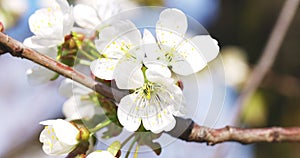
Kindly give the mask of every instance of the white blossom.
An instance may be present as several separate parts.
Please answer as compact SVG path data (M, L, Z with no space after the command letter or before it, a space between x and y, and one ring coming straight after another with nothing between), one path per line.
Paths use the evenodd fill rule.
M176 85L175 80L171 78L171 73L167 66L158 62L147 63L146 68L143 64L146 54L152 51L153 41L148 35L147 30L144 31L143 39L141 39L140 34L133 25L129 25L128 30L135 30L117 38L107 45L104 41L104 48L101 54L107 57L93 62L91 69L95 76L104 79L115 79L117 87L121 89L126 89L133 90L134 92L122 98L118 106L117 116L121 124L129 131L136 131L142 123L145 128L155 133L172 130L176 122L173 115L177 116L181 116L183 112L184 100L181 89ZM115 37L112 32L118 32L121 27L115 26L104 31L104 35L107 37ZM110 64L110 68L106 66ZM135 43L131 41L136 41ZM109 73L109 78L107 77Z
M89 156L88 154L86 158L115 158L115 156L113 156L110 152L106 151L96 150L98 151L95 151L89 154Z
M64 102L63 107L63 113L65 116L67 120L86 119L90 119L97 114L103 114L103 110L97 105L89 98L85 98L83 97L87 97L89 93L93 92L93 91L86 87L80 84L69 79L65 79L61 84L59 88L59 92L66 97L68 97L68 99Z
M56 76L56 73L46 68L39 66L33 66L33 67L27 70L26 73L28 81L30 85L37 85L42 84L50 80Z
M159 133L163 131L168 131L174 128L176 122L173 115L177 116L181 116L184 112L184 100L182 90L176 85L174 80L168 76L169 73L164 73L165 69L160 66L153 66L143 71L137 66L137 70L138 70L145 75L145 78L142 78L142 81L137 82L131 80L137 80L133 77L128 77L128 81L124 80L118 80L118 84L125 88L131 89L132 85L136 87L133 93L126 96L122 98L118 106L117 116L120 122L124 127L126 129L130 131L136 131L139 127L142 122L145 129L150 130L155 133ZM129 76L133 73L132 72L127 72Z
M113 21L111 25L105 28L100 32L99 36L99 40L95 41L97 49L103 57L99 59L93 61L90 67L93 74L97 77L106 80L112 80L115 67L121 58L125 55L133 48L141 44L141 35L139 31L133 23L129 21L123 21L119 20L117 21Z
M185 36L188 27L187 18L184 13L177 9L166 9L162 11L156 24L156 35L158 46L153 46L152 51L148 51L146 54L147 58L144 62L145 64L154 62L158 62L171 68L174 73L181 75L189 75L198 72L206 66L208 62L215 58L218 54L219 48L216 41L208 35L199 35L194 37L190 39L186 39ZM153 43L156 43L155 39L150 32L146 32L149 39L154 39Z
M34 48L38 46L51 47L56 46L64 42L64 39L65 35L69 34L71 30L73 27L74 22L73 13L73 8L69 6L68 2L65 0L56 0L56 5L52 7L39 9L33 14L29 17L29 25L31 32L35 35L26 40L28 40L32 41L27 43L28 45L26 46Z
M73 16L73 9L69 5L66 0L56 0L54 5L52 7L39 9L35 13L30 16L29 21L29 26L31 31L34 35L24 40L24 45L28 47L32 48L50 57L55 59L57 51L57 46L63 43L65 35L69 34L72 28L74 23ZM29 83L33 85L45 83L55 77L56 73L43 67L39 66L34 66L33 68L28 70L27 73Z
M80 3L74 6L74 14L75 22L80 26L84 28L90 29L94 29L105 20L106 20L114 15L115 15L120 12L120 7L118 1L116 0L91 0L89 5L87 4L82 4Z
M46 126L45 127L41 133L39 138L41 143L43 143L43 147L42 147L44 152L49 155L65 155L72 151L76 146L79 142L77 138L80 133L80 132L75 126L70 123L66 121L61 119L56 119L58 120L49 120L41 122L39 123Z

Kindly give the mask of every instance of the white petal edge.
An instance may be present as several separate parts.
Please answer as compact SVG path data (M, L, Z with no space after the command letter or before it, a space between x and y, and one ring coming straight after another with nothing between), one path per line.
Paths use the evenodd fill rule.
M33 37L26 38L23 42L23 44L27 47L29 47L41 53L51 57L51 58L55 59L57 54L57 48L56 46L52 47L47 46L39 45L39 43L35 42L38 40L36 36L31 36ZM56 40L55 43L57 42ZM51 43L50 45L52 45Z
M114 71L116 66L118 62L118 59L101 58L93 61L90 66L91 72L97 77L101 79L108 80L112 80L113 78Z
M196 36L191 39L191 41L194 45L194 46L200 50L200 51L204 56L207 62L209 62L214 59L218 55L219 51L220 48L219 48L217 40L213 39L210 35L199 35L201 36Z
M96 151L91 153L85 158L115 158L110 152L106 151Z
M76 127L69 122L61 119L57 119L55 123L53 124L53 128L55 132L57 137L59 140L60 141L68 145L76 145L78 142L77 137L80 132L79 131Z
M92 101L83 101L81 100L81 96L73 96L64 102L63 106L62 111L65 116L67 120L86 119L90 119L95 115L95 111L96 105L94 105Z
M179 44L182 39L184 36L187 30L188 24L186 15L181 11L177 9L172 9L168 8L168 9L163 10L160 15L159 19L156 24L156 32L157 40L158 40L160 44L169 46L170 47L174 47Z
M85 95L89 93L94 92L92 90L86 87L81 84L70 79L66 79L62 81L58 89L59 93L64 96L66 97L70 97L74 95Z
M44 8L37 10L36 12L29 17L28 21L30 30L36 35L40 37L49 38L61 38L63 35L63 15L61 11L53 9L53 8Z
M156 43L156 39L155 38L152 34L148 29L144 29L143 36L143 44L149 44Z
M148 68L145 73L146 73L146 76L149 81L155 82L157 77L163 78L167 78L166 79L171 77L171 72L167 66L162 64L154 63L156 64L149 64L149 63L145 66Z
M136 104L137 100L136 99L138 95L139 94L131 94L122 98L118 106L117 115L119 122L120 120L121 125L123 125L125 129L131 132L132 132L136 131L139 127L141 123L141 118L138 116L134 114L131 113L135 110L136 110Z
M26 73L28 81L30 85L38 85L43 84L49 81L54 77L55 77L56 73L43 67L39 66L35 66L32 68L27 70Z
M172 69L177 74L186 76L197 72L204 68L207 64L206 60L205 60L203 55L199 49L195 48L195 45L190 41L192 40L186 40L180 44L174 54L174 58L172 62L171 61Z
M75 21L79 26L90 29L95 29L96 26L101 23L100 19L98 17L97 13L95 9L87 5L81 4L76 4L74 8L74 15Z
M123 61L122 58L116 67L113 77L115 79L117 87L120 89L135 89L143 86L144 82L144 77L143 73L141 69L142 68L142 64L140 62L136 61L127 60Z
M40 135L39 139L43 144L42 148L45 153L49 155L64 155L72 151L75 147L74 145L67 145L59 141L56 137L54 130L52 126L48 126L44 128Z
M172 130L175 126L176 125L176 121L172 114L166 109L163 109L165 110L159 112L158 114L154 116L144 117L142 119L143 124L146 129L150 130L154 133L159 133L163 131L168 131Z

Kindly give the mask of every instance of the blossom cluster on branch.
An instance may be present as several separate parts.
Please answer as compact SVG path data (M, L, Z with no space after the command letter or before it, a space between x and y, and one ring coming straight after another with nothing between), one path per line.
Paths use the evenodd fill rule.
M224 128L216 129L200 126L190 119L185 119L175 116L183 116L186 108L183 89L187 85L181 80L181 76L188 76L200 71L212 60L218 55L219 48L216 41L207 35L197 35L189 39L185 34L188 27L186 16L179 9L162 9L154 30L137 28L134 23L125 18L103 21L120 11L115 0L94 0L86 1L82 0L74 6L68 4L67 0L56 0L52 7L38 10L29 19L30 28L34 35L24 41L24 45L3 33L4 29L3 25L0 21L0 55L8 52L13 56L28 59L54 71L49 71L41 67L35 67L27 71L30 84L40 84L50 80L55 80L61 75L70 78L63 81L59 89L60 93L68 98L63 107L65 119L47 120L40 123L45 126L40 136L44 152L49 155L64 155L68 158L120 157L126 145L131 141L125 157L128 157L135 144L136 149L133 156L137 157L140 146L149 146L158 156L161 151L160 143L152 141L161 136L162 131L186 141L197 142L205 142L209 145L230 141L240 142L244 144L262 142L299 142L300 127L285 128L279 127L246 129L227 126ZM287 0L284 6L266 49L261 64L270 54L274 57L268 62L268 67L271 65L277 51L271 48L275 45L277 50L296 11L300 0ZM95 142L118 136L123 130L123 126L126 130L134 132L122 142L115 141L109 145L107 149L94 151ZM259 65L256 69L265 69L263 73L253 73L252 77L263 77L268 68L264 68ZM187 127L178 132L183 124ZM254 85L258 85L260 81L256 80ZM81 69L83 74L74 69ZM102 133L102 138L96 135ZM88 75L95 80L90 80Z
M160 145L152 141L159 137L161 132L172 130L176 124L175 116L185 116L185 99L183 93L184 83L180 80L181 76L189 76L201 71L210 61L217 57L219 50L218 42L209 35L198 35L191 37L187 37L188 23L187 16L181 11L175 8L162 10L153 30L140 28L128 19L114 18L121 10L117 0L110 0L94 1L95 5L89 5L78 3L73 6L65 0L56 0L52 7L40 9L30 16L29 21L30 30L34 35L23 42L25 46L36 50L62 63L80 70L87 74L97 82L129 92L118 102L114 101L81 85L69 79L62 81L58 92L68 98L62 107L66 119L49 120L41 122L45 127L40 136L40 140L43 144L43 149L46 154L53 155L67 155L67 157L120 157L121 148L134 137L126 155L127 158L133 144L137 143L136 154L138 151L138 146L145 145L149 147L158 154L160 153ZM93 151L96 139L94 134L104 128L108 129L103 134L103 139L114 137L120 134L123 128L134 133L121 144L119 141L114 142L106 151ZM36 66L26 72L30 83L34 85L57 79L60 75L41 66Z

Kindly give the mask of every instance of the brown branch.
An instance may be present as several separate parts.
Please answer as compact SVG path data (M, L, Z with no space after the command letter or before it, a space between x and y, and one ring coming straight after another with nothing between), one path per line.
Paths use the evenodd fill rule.
M247 144L263 142L273 143L274 142L300 142L300 127L294 127L284 128L280 127L260 128L256 128L246 129L228 126L218 129L214 129L202 126L200 126L192 121L193 120L187 119L177 118L177 122L185 124L190 124L181 135L177 135L175 131L178 127L168 133L172 136L177 137L188 142L192 142L207 143L207 145L213 145L225 142L238 142L242 144Z
M236 105L238 108L233 119L233 122L238 123L238 118L241 114L244 109L246 104L245 104L252 95L262 81L266 74L270 69L273 64L278 53L280 47L289 27L296 12L298 7L299 3L300 0L286 0L286 1L281 11L274 28L269 38L265 48L263 51L262 55L257 65L254 69L251 75L245 85L242 91L240 96L237 100Z
M231 141L239 142L245 144L261 142L300 142L300 127L288 128L279 128L279 127L255 129L245 129L232 127L228 127L220 129L213 129L206 127L198 125L189 119L175 118L177 119L176 126L172 131L168 132L171 136L190 142L198 142L200 143L205 142L209 145L213 145L219 143ZM117 103L121 97L125 95L125 93L115 88L114 93L111 88L103 84L95 82L85 75L43 54L37 52L31 49L27 48L21 43L2 33L0 33L0 52L9 52L12 56L17 57L25 58L41 65L62 75L80 83L84 85L89 88L93 89L99 93L103 94L105 96L115 100Z
M126 93L119 90L113 90L113 88L109 87L104 84L96 82L90 78L83 74L66 65L63 64L45 55L31 49L27 48L21 43L10 37L0 32L0 55L9 52L12 56L16 57L25 58L34 62L49 69L58 73L59 74L78 82L89 88L94 90L99 93L109 98L114 100L119 101L122 96L126 95Z

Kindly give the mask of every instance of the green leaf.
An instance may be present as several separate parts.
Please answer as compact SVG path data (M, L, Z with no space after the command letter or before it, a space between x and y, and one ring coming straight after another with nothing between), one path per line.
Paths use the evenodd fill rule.
M114 156L116 156L118 153L121 147L121 143L118 141L113 142L108 148L107 151L109 152Z
M162 150L161 145L159 143L155 142L156 143L152 142L149 144L146 145L148 146L157 154L155 155L160 155Z
M53 81L57 79L60 75L56 73L50 80L51 81Z
M160 134L155 134L151 132L142 132L144 133L139 133L139 137L142 138L138 140L138 144L140 145L144 145L149 147L158 155L162 154L161 153L161 145L159 143L155 142L152 141L155 139L156 139L162 135Z
M104 132L103 133L102 139L103 137L103 139L107 139L118 136L122 131L122 128L118 126L113 123L111 123L111 124L107 126L108 130Z

